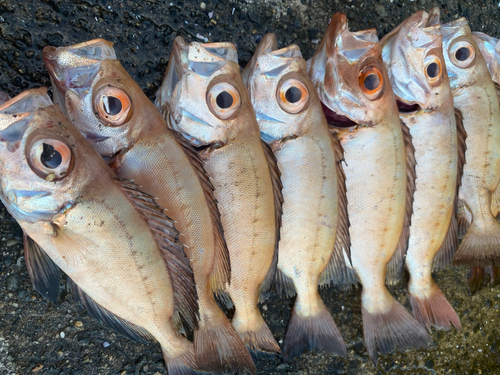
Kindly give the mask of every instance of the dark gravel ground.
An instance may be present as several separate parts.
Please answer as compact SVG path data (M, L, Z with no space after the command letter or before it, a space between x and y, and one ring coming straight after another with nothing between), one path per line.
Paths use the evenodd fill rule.
M306 58L311 57L326 28L330 16L337 10L348 14L352 31L376 27L380 37L418 9L440 6L444 22L463 15L469 19L472 28L500 38L500 12L498 2L490 0L466 1L347 0L299 0L283 1L255 0L237 1L148 0L141 2L127 1L81 1L34 0L30 3L0 0L0 89L15 95L28 88L51 85L41 58L42 48L47 45L68 45L99 37L113 41L118 55L125 67L149 97L153 97L161 81L175 35L181 35L189 41L204 38L213 41L229 41L237 44L242 66L249 60L261 36L268 32L276 32L280 47L297 42ZM0 343L0 374L167 374L159 346L137 344L101 326L78 305L61 284L61 296L58 305L45 301L32 289L23 258L21 230L2 206L0 212ZM278 359L257 362L259 374L500 374L500 345L499 330L500 288L490 286L473 295L468 292L466 284L467 269L451 268L439 272L435 278L462 320L463 331L433 332L435 347L382 356L376 369L369 361L363 344L360 308L360 289L345 291L327 289L321 293L334 315L348 347L348 360L322 353L305 354L286 365ZM261 307L265 318L278 341L282 339L293 301L274 297ZM409 305L403 284L389 289L409 309Z

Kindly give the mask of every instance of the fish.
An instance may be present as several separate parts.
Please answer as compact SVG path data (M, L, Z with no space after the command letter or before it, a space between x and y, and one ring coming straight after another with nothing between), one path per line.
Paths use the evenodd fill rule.
M500 176L500 110L493 82L484 59L472 35L465 17L442 25L444 56L455 106L463 114L463 124L467 134L466 143L465 164L458 196L459 232L464 235L453 260L453 264L481 267L500 265L500 224L497 220L500 204L499 186ZM430 12L434 12L439 19L439 9L433 8Z
M56 301L62 271L67 275L69 286L76 301L81 303L90 314L109 327L137 341L157 340L160 344L169 374L194 374L199 372L195 362L193 344L180 334L175 324L177 313L187 320L195 320L198 309L193 274L173 222L148 194L142 193L134 182L118 178L48 96L46 88L27 90L0 106L0 199L24 231L25 259L34 286L43 296Z
M275 34L266 34L260 42L252 58L241 75L248 89L258 122L262 140L268 144L276 157L281 174L283 201L283 209L278 250L278 270L279 289L283 289L288 297L297 294L283 343L282 352L283 361L287 361L307 350L321 350L336 353L346 358L345 344L331 314L318 293L318 284L324 285L334 281L343 284L353 273L345 263L349 246L347 207L343 170L336 156L343 153L338 140L330 135L319 99L307 72L307 65L298 46L294 44L278 50Z
M259 300L263 301L267 297L274 278L281 213L281 188L279 180L279 172L272 154L261 141L257 122L247 90L243 84L237 60L237 50L232 43L187 43L179 36L175 39L169 63L162 84L157 93L155 104L168 121L169 126L180 133L195 147L212 182L229 251L232 272L226 295L221 298L223 303L236 309L231 322L254 358L281 353L277 343L257 306Z
M451 329L451 323L459 330L461 326L459 318L441 290L432 279L431 271L450 264L458 246L457 196L465 158L465 136L460 114L455 112L449 81L443 57L441 27L439 23L435 24L427 12L422 10L415 13L382 38L381 42L383 59L398 105L400 119L409 130L415 151L416 175L409 240L405 261L410 277L408 288L410 302L414 315L418 321L429 329L433 326L442 329ZM457 131L457 121L460 127Z
M376 364L378 359L377 348L384 354L396 348L402 350L426 345L432 341L426 330L389 292L385 284L386 272L389 279L397 280L402 270L407 243L409 222L414 184L414 159L409 132L400 123L396 102L387 73L382 61L381 48L375 29L353 32L349 31L345 14L339 12L333 15L326 32L315 54L308 62L308 72L320 98L330 129L339 140L344 151L348 217L350 224L349 231L351 244L350 253L352 265L362 286L361 303L365 344L370 358Z
M51 77L54 95L77 128L108 163L120 178L130 179L141 186L142 190L155 197L158 204L166 209L178 229L194 274L199 302L200 314L198 323L189 322L194 328L194 340L195 354L198 367L206 371L255 373L255 367L246 348L227 318L214 299L214 294L224 289L230 275L229 256L212 185L197 154L185 139L176 132L169 129L164 119L140 88L128 74L117 59L111 43L101 38L84 43L66 47L45 47L43 53L44 60Z

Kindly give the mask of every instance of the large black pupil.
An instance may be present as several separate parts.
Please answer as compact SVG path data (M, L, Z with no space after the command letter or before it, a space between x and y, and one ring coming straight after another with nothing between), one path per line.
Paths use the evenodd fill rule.
M226 91L222 91L217 95L216 100L217 105L221 108L224 109L230 108L233 104L233 98L231 94L230 94Z
M122 105L121 101L117 98L113 96L107 96L107 106L105 106L105 112L112 116L119 114L122 110Z
M365 88L371 91L376 89L379 87L380 83L380 82L379 78L377 74L370 74L365 78L364 83Z
M302 94L300 89L296 87L292 86L286 91L285 96L286 100L291 103L297 103L302 98Z
M463 61L467 60L470 56L470 51L469 49L465 47L461 47L456 51L455 56L458 61Z
M427 73L428 77L433 78L437 77L438 76L440 72L440 68L438 64L434 62L427 66Z
M53 169L57 168L61 163L62 161L62 157L60 153L51 145L44 143L43 144L43 151L41 155L41 161L44 166L48 168Z

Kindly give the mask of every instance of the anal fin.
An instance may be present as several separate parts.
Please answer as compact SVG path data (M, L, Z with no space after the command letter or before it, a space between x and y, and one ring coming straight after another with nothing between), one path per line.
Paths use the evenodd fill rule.
M43 297L55 303L58 297L59 285L61 276L61 272L59 268L38 244L25 233L23 234L24 242L24 252L25 260L32 284L34 289L38 291Z
M147 223L155 239L161 254L169 271L170 277L172 282L174 297L174 303L176 311L182 315L184 319L191 328L196 326L198 319L198 300L194 280L193 272L190 266L189 260L186 256L183 250L183 246L178 239L178 231L175 229L173 220L168 217L160 206L155 201L154 197L139 190L138 186L130 180L116 179L115 181L117 185L121 190L131 201Z
M271 182L272 180L275 212L275 228L276 232L275 237L275 247L271 266L266 277L260 287L259 303L264 302L268 297L275 282L278 260L278 250L280 235L282 216L283 211L282 207L284 202L282 192L283 187L281 181L281 172L280 172L277 160L270 146L265 141L261 140L261 142L268 164L271 176Z
M413 196L416 188L415 183L416 177L415 166L416 168L415 149L412 142L412 138L408 127L401 120L401 125L405 147L406 155L406 165L407 183L405 209L405 213L403 223L403 227L399 241L396 250L387 265L386 279L389 284L394 284L400 281L403 272L409 237L409 233L412 213L413 213Z

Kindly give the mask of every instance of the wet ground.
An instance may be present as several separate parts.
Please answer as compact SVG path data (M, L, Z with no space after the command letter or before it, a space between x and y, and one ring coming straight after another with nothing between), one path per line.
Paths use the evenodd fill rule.
M500 10L498 2L490 0L465 1L393 0L384 1L362 0L290 0L202 1L146 0L142 2L126 1L81 1L34 0L28 3L0 0L0 89L14 95L26 89L51 84L41 59L41 49L47 45L68 45L99 37L114 41L117 54L125 67L149 97L153 97L161 81L173 40L178 34L189 40L229 41L237 44L242 66L249 60L261 36L268 32L276 32L280 47L297 42L306 58L310 58L326 28L330 16L337 10L348 14L352 31L376 27L380 37L418 9L440 6L444 22L463 15L469 19L472 28L500 38ZM23 258L21 230L2 206L0 215L0 374L167 374L159 346L137 344L101 326L79 306L61 284L61 300L56 305L44 300L32 289ZM451 268L436 273L435 278L462 320L462 331L433 332L434 346L428 349L381 356L377 368L371 364L363 345L360 306L360 289L342 291L332 288L321 292L332 312L348 346L348 359L322 353L305 354L285 365L279 359L257 362L259 374L500 374L500 287L488 287L473 295L468 292L466 284L467 269ZM264 316L278 341L283 338L293 301L274 297L261 307ZM409 309L409 305L403 283L389 290Z

